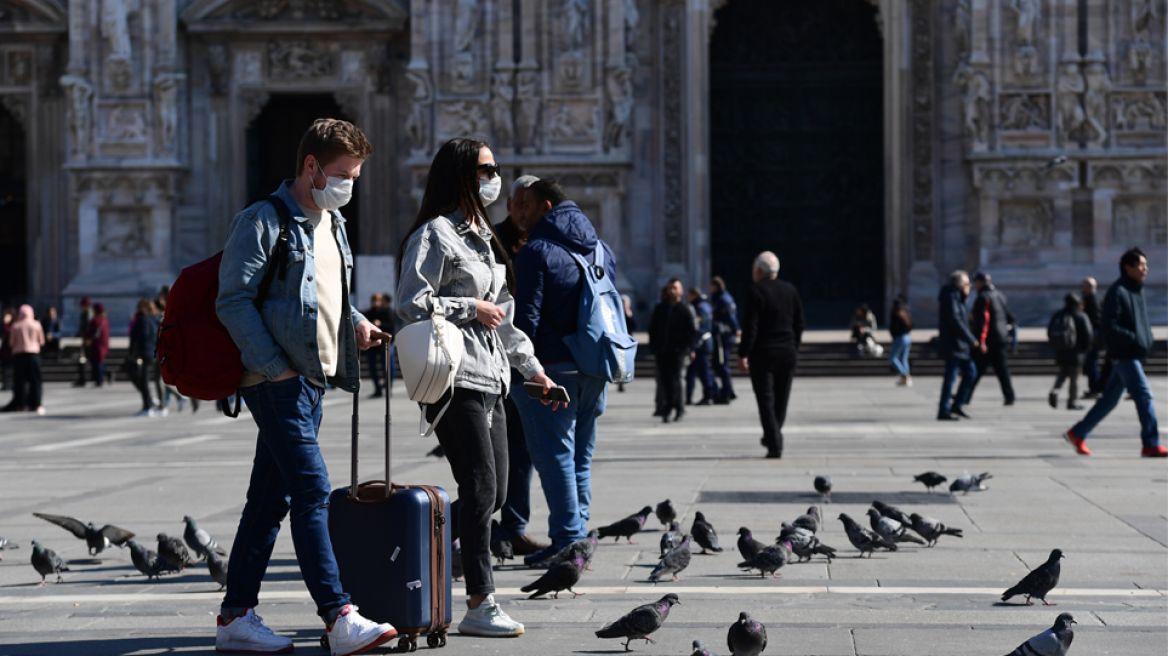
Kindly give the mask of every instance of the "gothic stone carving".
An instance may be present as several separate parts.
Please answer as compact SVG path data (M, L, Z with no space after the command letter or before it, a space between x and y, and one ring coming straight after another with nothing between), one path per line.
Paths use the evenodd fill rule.
M462 136L484 137L490 129L490 122L482 103L473 101L445 102L439 105L438 141L444 142L451 138Z
M912 115L911 119L912 141L912 209L913 253L915 261L932 261L933 243L933 132L934 88L932 4L927 0L913 0L911 6L911 37Z
M206 62L212 96L221 96L227 94L230 67L227 46L223 44L213 44L208 46Z
M964 132L970 136L974 151L983 150L987 147L990 122L989 110L991 99L990 84L985 74L968 64L960 64L952 80L963 89L962 105Z
M37 59L37 81L41 93L47 96L56 95L60 90L57 82L59 75L57 68L56 49L53 44L39 44L36 51Z
M588 101L582 103L566 102L549 102L547 128L549 138L558 141L594 141L598 129L595 117L595 105Z
M98 214L98 255L106 257L121 258L148 257L152 255L152 223L149 210L144 208L101 208Z
M663 201L665 248L665 261L672 263L683 263L684 232L683 223L684 217L682 204L685 196L682 168L682 143L683 125L681 76L684 57L684 42L683 33L685 3L674 0L663 6L661 54L662 69L662 126L664 178Z
M89 81L79 75L64 75L59 82L68 94L67 124L72 140L72 155L83 155L87 152L90 139L92 115L91 102L93 95L93 86Z
M11 113L16 120L23 126L28 127L27 123L28 101L25 97L16 95L0 95L0 104Z
M22 87L30 84L32 77L32 52L22 50L20 51L10 51L7 56L7 85Z
M240 109L239 114L242 118L245 126L250 124L258 115L267 103L270 97L268 92L259 90L245 90L239 93L238 100Z
M1106 140L1107 132L1105 127L1107 119L1107 95L1111 90L1111 80L1105 64L1100 61L1095 61L1088 64L1085 74L1085 89L1083 97L1085 125L1089 129L1087 137L1088 141L1101 143Z
M640 33L639 27L641 18L637 0L623 0L624 34L624 48L629 67L633 68L637 65L638 59L636 52L636 46ZM711 9L711 17L713 12Z
M967 61L969 57L971 46L971 28L969 0L956 0L953 16L953 28L954 34L957 44L957 57L958 61Z
M1129 65L1136 83L1142 85L1146 83L1147 73L1151 66L1154 50L1151 42L1156 17L1155 8L1155 0L1129 0L1133 40L1129 50Z
M1051 128L1050 113L1050 96L1045 93L1026 93L1024 94L1003 94L1000 99L1001 112L1000 119L1000 127L1004 130L1035 131L1047 131Z
M1062 63L1062 68L1057 83L1059 114L1060 139L1062 143L1079 137L1081 128L1086 120L1082 96L1086 89L1086 84L1077 63L1073 61L1067 61Z
M515 121L513 109L515 94L515 89L512 83L513 72L505 69L496 71L493 76L493 83L492 96L490 101L492 122L495 144L500 147L506 148L512 145L515 135Z
M1168 204L1163 197L1117 199L1112 206L1113 212L1112 221L1113 237L1112 241L1114 245L1147 244L1163 246L1168 243Z
M360 83L364 81L366 68L364 52L355 50L345 50L341 52L341 81L345 83Z
M1020 193L1032 193L1039 192L1062 185L1079 186L1078 163L1073 161L1065 161L1052 167L1048 165L1048 161L1044 158L1039 160L1003 161L974 164L972 180L975 187L991 197L999 197Z
M1162 194L1162 190L1168 187L1168 166L1161 160L1154 159L1150 160L1104 161L1088 162L1088 178L1094 188L1139 192L1152 192Z
M516 139L517 145L530 152L534 151L538 145L538 138L541 103L538 70L520 70L517 79L516 130Z
M407 70L406 76L415 87L410 102L410 110L406 123L406 130L410 140L411 153L416 155L425 154L429 148L429 144L432 106L434 98L434 94L429 71L425 69Z
M155 101L159 112L163 152L170 154L176 153L179 114L178 99L179 90L186 76L180 73L164 73L155 77Z
M233 74L237 84L242 85L253 85L262 83L262 53L255 51L242 51L235 53L234 59Z
M1005 7L1016 16L1014 39L1015 48L1014 57L1015 71L1020 79L1026 80L1041 73L1041 69L1038 52L1035 46L1036 40L1036 29L1041 17L1041 0L1006 0Z
M456 0L454 25L453 54L451 64L454 77L455 88L461 90L469 90L474 86L475 68L474 46L482 15L482 10L478 0Z
M103 108L103 119L100 124L101 130L100 138L102 142L114 142L141 143L147 140L147 122L143 108L138 103L132 106L124 105L115 105Z
M1041 200L1005 201L999 202L999 214L1000 218L998 246L1005 248L1036 248L1052 246L1054 233L1054 214L1053 201L1046 199Z
M563 0L562 9L562 31L565 48L558 61L560 78L564 86L572 88L577 87L584 83L587 58L586 54L591 10L589 0Z
M246 2L229 5L221 12L217 12L213 17L222 18L229 17L244 21L331 21L356 20L365 17L372 17L360 3L343 0L258 0L251 2Z
M128 23L130 8L127 0L102 0L101 15L101 30L107 45L107 56L105 64L106 78L114 92L124 92L129 90L132 80L132 59L133 55Z
M1136 92L1134 93L1117 93L1112 95L1112 125L1116 131L1168 131L1168 96L1163 92Z
M604 145L606 151L622 147L632 114L633 100L632 71L630 67L626 65L611 67L608 72L606 88L609 104L609 114L605 124Z
M298 79L328 77L333 74L333 58L328 46L305 40L297 41L270 41L267 46L268 60L268 74L270 78L278 80L285 79Z

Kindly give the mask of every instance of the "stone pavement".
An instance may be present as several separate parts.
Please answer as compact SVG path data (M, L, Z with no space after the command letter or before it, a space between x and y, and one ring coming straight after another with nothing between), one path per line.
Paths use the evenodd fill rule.
M1018 406L1003 407L993 379L986 379L969 411L977 421L948 424L934 422L938 379L917 379L913 389L896 389L890 379L797 379L782 461L763 460L753 402L744 379L733 406L693 408L683 423L664 426L651 419L652 383L637 381L623 394L613 393L602 425L594 472L593 525L606 524L668 497L677 505L686 529L700 509L719 530L726 553L694 557L683 582L652 585L645 580L656 559L659 529L653 518L634 545L604 543L581 583L582 598L527 600L517 590L539 574L512 563L497 573L498 599L528 630L519 640L493 640L452 636L443 654L620 654L621 642L597 640L592 632L640 604L675 591L681 600L652 645L637 641L632 649L645 654L688 654L694 637L724 655L726 629L744 609L769 626L769 654L813 656L1003 654L1052 623L1058 612L1071 610L1079 623L1073 654L1164 654L1168 645L1168 462L1139 459L1138 425L1132 405L1124 402L1090 439L1095 457L1080 458L1057 436L1082 414L1046 406L1047 378L1017 378ZM47 388L48 417L0 415L0 534L21 546L0 555L0 655L211 653L220 594L202 567L150 584L133 568L127 551L113 549L90 561L82 541L30 515L39 510L137 531L151 547L159 530L181 535L183 514L191 514L219 541L229 546L243 502L256 429L249 418L225 419L208 408L154 419L133 419L137 395L125 383L110 389ZM780 580L746 575L736 570L735 531L748 525L763 542L817 500L810 482L820 472L833 476L836 493L820 538L841 551L841 559L786 566ZM965 539L944 538L935 549L911 548L858 561L836 518L843 511L860 520L875 497L965 529ZM299 652L315 654L321 629L296 566L289 531L284 530L266 579L260 612L274 629L295 638ZM418 412L399 394L395 399L395 482L453 485L446 462L424 457L434 441L413 437ZM999 604L998 596L1057 547L1066 553L1060 587L1050 596L1057 608ZM350 396L331 391L325 399L324 450L336 485L346 485ZM963 472L992 471L989 490L965 496L927 495L911 476L931 468L953 478ZM39 539L71 563L64 584L41 587L28 561L31 539ZM380 405L366 401L362 478L380 477ZM544 533L547 512L536 484L531 533ZM1160 417L1168 418L1168 384L1153 381Z

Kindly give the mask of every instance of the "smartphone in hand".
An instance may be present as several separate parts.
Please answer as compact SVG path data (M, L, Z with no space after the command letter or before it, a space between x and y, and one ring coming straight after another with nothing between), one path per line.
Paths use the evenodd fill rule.
M525 382L524 386L530 398L538 400L555 401L567 404L571 401L565 387L557 386L548 389L546 396L544 393L544 388L542 384L531 382Z

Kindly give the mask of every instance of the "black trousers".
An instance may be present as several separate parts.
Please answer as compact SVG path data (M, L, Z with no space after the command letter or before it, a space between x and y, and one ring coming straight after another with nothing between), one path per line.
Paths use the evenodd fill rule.
M1005 401L1011 402L1015 399L1015 395L1007 362L1007 345L989 345L985 354L976 349L972 351L972 358L977 369L977 374L974 380L967 403L972 400L974 392L978 383L986 372L988 367L992 366L999 381L1003 396Z
M508 450L507 423L503 398L499 395L454 387L452 404L434 430L444 450L458 488L457 511L452 507L452 517L460 542L467 595L495 593L490 553L491 515L502 508L508 487ZM449 392L440 401L427 407L427 421L432 421L450 397Z
M764 433L763 440L769 450L782 454L783 444L782 428L785 421L794 372L797 364L797 355L793 353L778 352L753 354L749 359L749 372L758 407L760 419Z
M13 371L13 385L14 395L11 404L17 410L26 407L34 410L42 405L42 394L43 384L40 355L36 353L22 353L13 355L12 367Z
M149 358L142 358L134 367L134 378L133 383L140 393L142 400L142 410L149 410L153 408L156 403L161 404L162 398L155 399L153 395L152 384L153 380L152 371L154 364L153 360Z
M668 416L669 411L684 412L684 392L683 377L687 367L688 354L658 354L656 361L658 380L658 392L657 399L658 405L664 416Z

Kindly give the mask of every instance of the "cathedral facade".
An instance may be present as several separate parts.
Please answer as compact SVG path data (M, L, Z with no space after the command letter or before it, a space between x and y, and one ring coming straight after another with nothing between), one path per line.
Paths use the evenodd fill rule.
M0 0L0 301L73 308L81 296L104 301L115 324L186 266L221 250L232 215L294 173L296 144L307 125L321 115L349 119L365 130L374 148L346 214L360 265L394 254L417 209L430 159L444 140L466 134L488 139L509 183L519 173L558 178L619 256L619 287L646 313L671 276L693 286L721 274L736 292L746 288L753 254L772 249L805 299L811 324L843 327L855 303L868 302L880 317L895 294L907 294L922 325L930 323L938 288L952 269L988 270L1024 323L1040 324L1088 274L1107 284L1117 276L1118 254L1133 244L1149 253L1153 321L1168 322L1168 116L1165 0L266 0Z

